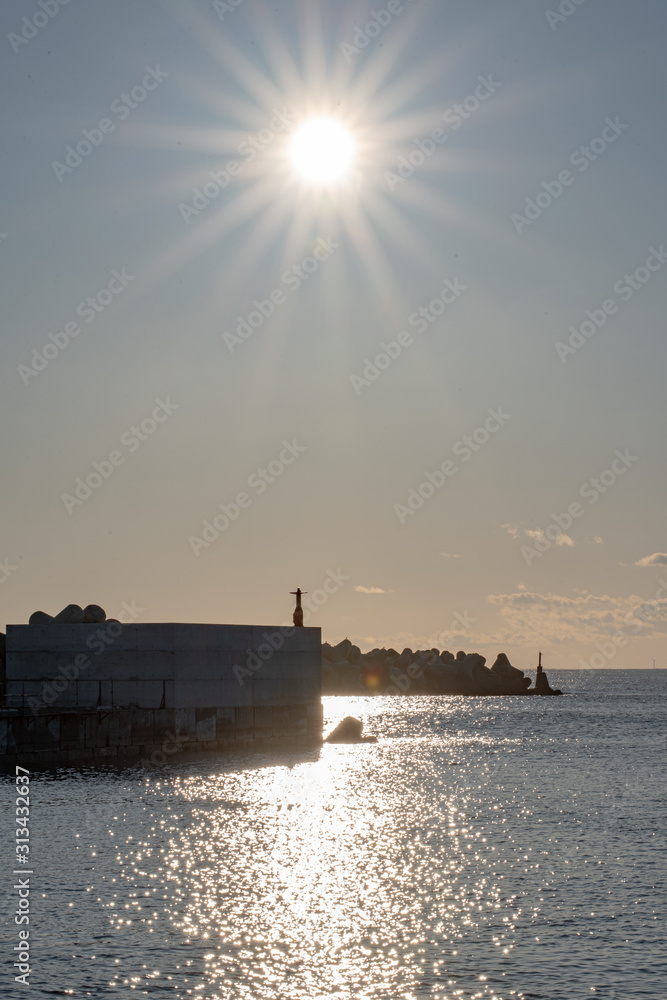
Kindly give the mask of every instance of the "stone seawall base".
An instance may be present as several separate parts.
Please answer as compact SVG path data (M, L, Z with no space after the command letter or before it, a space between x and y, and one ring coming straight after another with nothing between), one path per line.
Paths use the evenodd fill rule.
M159 764L183 754L200 754L204 752L249 751L265 752L274 749L302 749L322 745L322 703L266 707L214 707L208 708L63 711L39 714L0 711L0 768L6 770L18 765L32 771L52 767L96 763L133 761L139 765Z

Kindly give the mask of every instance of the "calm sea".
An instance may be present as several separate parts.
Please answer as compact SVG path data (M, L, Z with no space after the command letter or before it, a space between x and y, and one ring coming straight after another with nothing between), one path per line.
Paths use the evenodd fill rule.
M30 942L32 954L30 988L13 983L12 947L18 942L13 885L12 786L2 778L2 832L5 890L1 992L4 997L171 997L300 1000L323 998L415 998L525 1000L664 1000L667 996L665 849L667 767L665 751L667 671L549 672L550 682L568 692L563 698L326 698L326 729L349 713L364 718L366 732L380 737L377 745L329 746L308 756L221 758L120 771L62 770L34 778L31 790L32 861Z

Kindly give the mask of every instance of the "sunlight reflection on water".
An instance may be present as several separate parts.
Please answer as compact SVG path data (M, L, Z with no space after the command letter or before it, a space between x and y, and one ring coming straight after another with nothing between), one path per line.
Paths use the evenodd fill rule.
M51 919L62 931L68 868L77 893L66 917L76 983L62 958L62 936L42 945L42 967L50 967L52 981L90 996L132 991L221 1000L229 998L414 998L524 1000L614 995L633 949L658 931L656 900L646 891L665 813L658 791L664 781L664 758L647 767L651 747L626 755L622 774L611 775L615 762L587 732L591 722L576 699L355 699L325 699L325 733L347 713L364 719L366 732L380 736L377 744L331 746L307 755L167 765L154 771L92 772L42 782L41 795L53 821L41 838L53 845L54 880L43 905L55 907ZM642 974L617 996L655 998L652 963L645 959ZM618 788L643 782L645 815L617 807ZM642 739L650 727L650 708L641 703L628 711L624 729ZM80 972L83 955L90 971Z

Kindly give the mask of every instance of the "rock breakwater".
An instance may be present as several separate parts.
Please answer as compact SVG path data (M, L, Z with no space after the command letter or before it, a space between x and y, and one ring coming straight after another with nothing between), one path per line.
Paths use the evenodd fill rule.
M499 653L491 668L486 666L486 658L478 653L440 651L436 649L414 651L407 647L400 653L393 648L373 649L365 654L347 638L333 646L325 642L322 646L322 689L324 695L415 694L487 695L520 695L553 693L531 687L531 680L522 671L512 665L505 653Z

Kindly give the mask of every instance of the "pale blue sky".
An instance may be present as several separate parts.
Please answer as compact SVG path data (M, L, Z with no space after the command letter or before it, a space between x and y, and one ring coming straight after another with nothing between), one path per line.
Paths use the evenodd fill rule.
M55 614L65 603L99 603L116 615L122 601L137 600L143 619L279 623L291 615L290 589L316 591L332 570L347 578L311 618L331 641L348 635L362 645L424 645L509 653L520 667L532 666L538 647L553 666L577 666L617 632L628 639L606 666L646 666L667 656L662 606L656 603L638 634L627 623L638 602L656 599L662 566L636 567L636 561L665 551L664 309L667 267L661 267L625 302L614 284L667 242L663 63L667 12L660 0L588 0L552 30L546 12L559 6L534 0L410 2L357 55L341 49L384 3L244 1L222 18L208 2L71 0L24 44L10 41L39 4L7 0L0 11L3 177L1 204L3 511L0 545L4 623L22 622L38 607ZM286 132L276 134L250 165L237 146L267 126L278 107L298 122L314 113L333 114L351 128L360 150L354 180L326 195L301 187L285 156ZM490 74L499 87L411 177L391 191L385 176ZM396 508L499 406L511 417L452 477L417 513L400 518ZM38 350L122 269L129 277L110 303L35 376L20 375ZM411 346L358 395L349 379L404 329L414 334ZM278 287L287 301L231 354L222 337ZM178 208L234 157L242 172L187 225ZM519 235L510 217L568 167L574 181ZM619 310L563 364L554 347L611 297ZM520 551L576 500L584 509L567 534L529 564ZM228 529L195 556L191 538L244 490L252 500ZM407 318L434 298L446 277L467 288L422 335ZM58 179L54 165L106 116L114 127L78 166ZM594 505L579 495L581 486L611 465L617 450L637 458ZM311 255L318 239L340 244L297 291L282 282L283 273ZM260 495L247 479L280 455L285 439L304 449ZM583 173L569 155L602 134L607 118L626 126ZM80 506L62 500L114 450L120 463ZM133 449L127 429L150 417L158 399L176 404L171 415ZM160 81L123 120L115 102L142 82L151 67ZM458 615L471 620L464 639L445 635Z

